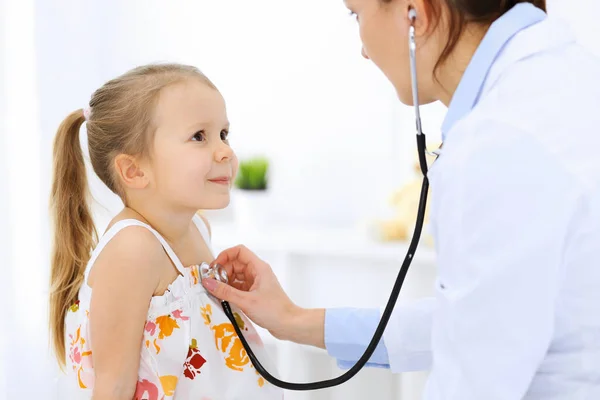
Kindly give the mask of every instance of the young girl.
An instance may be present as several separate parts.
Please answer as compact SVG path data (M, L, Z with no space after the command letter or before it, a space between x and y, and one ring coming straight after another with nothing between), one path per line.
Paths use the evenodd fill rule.
M282 392L267 382L255 371L232 326L216 301L209 297L200 282L199 265L214 259L210 246L210 229L206 221L196 214L199 209L221 209L229 203L231 183L237 169L237 160L228 142L229 125L224 100L213 84L194 67L168 64L139 67L108 82L94 93L87 109L73 112L60 125L54 144L54 172L51 201L54 224L54 245L52 257L50 312L54 348L61 366L66 364L84 397L96 399L281 399ZM124 208L110 223L98 242L88 200L88 188L79 131L85 121L87 126L90 160L96 174L124 202ZM239 311L236 316L247 337L265 361L264 347L252 324Z

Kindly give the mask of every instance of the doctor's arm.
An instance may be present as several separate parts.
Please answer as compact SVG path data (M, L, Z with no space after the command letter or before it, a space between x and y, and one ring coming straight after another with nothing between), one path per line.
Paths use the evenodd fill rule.
M278 339L327 349L330 355L336 358L340 367L350 367L361 357L368 345L380 319L380 310L376 309L337 308L331 309L304 309L294 304L284 292L270 266L242 244L221 252L214 262L223 266L230 277L234 277L228 285L209 279L204 279L202 283L210 293L237 306L258 325L268 330ZM395 353L400 346L404 350L396 366L402 364L403 370L419 370L429 367L431 358L430 345L431 317L435 304L435 299L426 299L409 304L397 306L388 326L393 328L394 332L401 332L400 337L391 336L390 340L395 344ZM389 367L389 360L385 344L381 341L369 361L369 366Z
M472 130L482 134L471 138L466 158L444 170L444 179L436 189L444 201L439 204L438 235L438 280L436 284L439 312L434 323L433 342L435 357L425 396L429 400L499 399L516 400L524 397L549 347L553 332L555 303L559 286L560 266L574 190L570 187L572 180L556 161L528 135L503 124L489 121L480 128Z
M366 366L373 367L390 368L390 354L387 347L393 348L394 372L405 371L415 371L428 369L431 364L431 325L433 312L436 308L436 300L432 298L425 298L405 304L397 304L388 324L384 338L379 343ZM340 368L351 368L362 355L368 346L381 318L380 309L333 308L326 310L324 330L325 345L329 355L337 359L337 363Z

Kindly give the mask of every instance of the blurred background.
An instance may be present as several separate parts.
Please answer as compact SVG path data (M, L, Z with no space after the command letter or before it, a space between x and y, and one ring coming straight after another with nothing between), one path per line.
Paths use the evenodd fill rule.
M82 1L0 0L0 269L2 273L0 339L0 399L72 399L49 352L47 309L50 239L47 207L50 186L52 141L59 123L69 112L87 105L91 93L107 80L139 64L166 61L197 65L224 93L232 126L230 140L242 162L261 156L268 161L267 189L250 191L242 185L235 190L231 205L225 210L206 212L212 225L215 251L243 242L272 264L293 300L306 307L376 307L384 305L406 247L405 240L412 223L411 206L416 178L413 110L398 103L394 91L376 67L361 57L357 26L341 0L306 0L299 2L276 0ZM427 373L392 375L386 370L375 369L362 371L357 378L341 387L312 393L286 393L286 399L418 399ZM342 372L324 352L286 343L277 343L264 334L277 363L279 376L297 381L329 378ZM599 2L592 0L547 0L550 15L568 20L583 45L600 55ZM426 237L407 280L402 302L429 294L435 271L435 259L430 238ZM121 202L90 173L98 231L103 232L109 220L121 207ZM433 145L440 142L439 130L446 109L435 103L422 108L424 129Z

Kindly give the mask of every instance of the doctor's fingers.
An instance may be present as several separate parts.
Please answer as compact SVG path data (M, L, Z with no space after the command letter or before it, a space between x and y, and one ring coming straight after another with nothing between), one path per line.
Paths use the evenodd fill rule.
M235 262L238 265L243 268L245 268L244 265L248 265L253 266L256 268L260 268L266 263L261 259L253 252L243 245L240 245L223 250L212 263L219 263L224 266Z
M235 278L232 283L230 280L230 285L239 290L247 292L251 290L254 282L250 282L243 280L242 280Z
M243 281L254 281L256 277L259 273L256 268L254 264L245 264L238 261L231 261L225 264L219 264L225 270L230 281L237 279Z
M236 276L241 280L253 281L258 276L267 276L273 273L271 267L266 262L255 256L248 258L247 257L237 258L227 256L223 257L219 256L213 262L213 264L218 263L226 270L228 276L232 277Z
M250 293L238 289L228 284L212 279L203 279L202 284L208 291L210 293L219 299L230 302L239 307L245 312L246 308L245 305L252 304Z
M235 284L241 285L244 287L248 287L248 289L254 284L256 276L256 271L252 268L246 265L240 265L235 262L222 266L225 270L228 276L229 284L239 289L241 289Z

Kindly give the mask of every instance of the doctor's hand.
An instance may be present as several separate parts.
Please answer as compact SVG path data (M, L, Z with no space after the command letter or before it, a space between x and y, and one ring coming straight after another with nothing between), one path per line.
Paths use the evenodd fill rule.
M288 340L298 343L324 348L324 309L304 309L293 303L284 291L270 266L242 244L222 251L212 264L220 264L227 272L229 279L229 285L210 279L205 279L201 282L211 294L220 299L225 300L241 309L253 322L266 329L275 337L281 340Z

